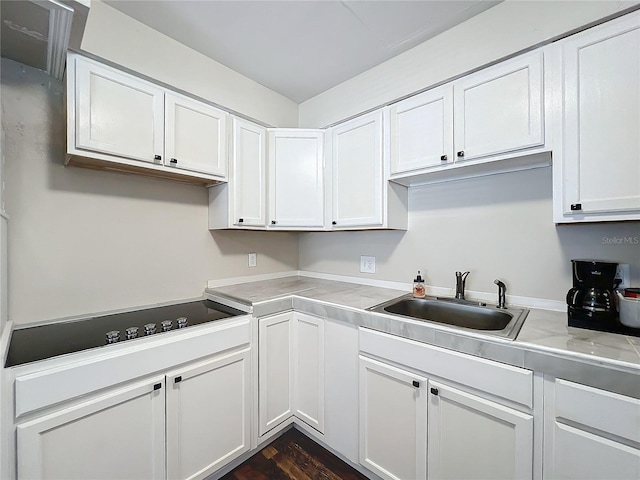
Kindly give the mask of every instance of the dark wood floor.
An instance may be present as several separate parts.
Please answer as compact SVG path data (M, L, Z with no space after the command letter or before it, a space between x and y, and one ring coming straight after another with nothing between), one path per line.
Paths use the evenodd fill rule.
M223 477L222 480L341 480L358 480L367 478L334 455L297 430L292 428L235 469Z

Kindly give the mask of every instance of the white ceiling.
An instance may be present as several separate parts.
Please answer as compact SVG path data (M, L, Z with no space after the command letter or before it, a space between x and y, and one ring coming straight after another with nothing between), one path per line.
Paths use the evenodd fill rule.
M107 4L216 61L297 102L302 102L399 54L501 2L485 0L453 0L303 1L269 1L111 0Z

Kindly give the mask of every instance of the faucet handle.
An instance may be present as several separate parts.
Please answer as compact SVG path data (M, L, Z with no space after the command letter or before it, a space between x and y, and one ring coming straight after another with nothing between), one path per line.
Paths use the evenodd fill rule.
M495 279L494 282L498 287L498 303L497 308L504 309L506 309L506 290L507 290L506 286L503 282L498 279Z

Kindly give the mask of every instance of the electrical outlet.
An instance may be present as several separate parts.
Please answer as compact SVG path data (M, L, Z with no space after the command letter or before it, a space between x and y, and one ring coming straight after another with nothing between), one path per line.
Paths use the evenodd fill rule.
M360 259L361 259L360 264L360 272L363 273L367 273L374 274L375 272L375 257L373 256L361 256Z
M256 267L257 265L257 254L255 253L249 253L248 256L248 266L251 267Z
M622 281L619 288L630 288L630 269L629 264L618 264L615 278L621 279Z

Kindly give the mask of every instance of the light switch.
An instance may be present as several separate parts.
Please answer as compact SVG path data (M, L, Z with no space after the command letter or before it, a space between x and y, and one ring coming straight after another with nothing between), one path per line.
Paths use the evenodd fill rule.
M248 266L251 267L256 267L257 265L257 253L249 253L248 256Z

